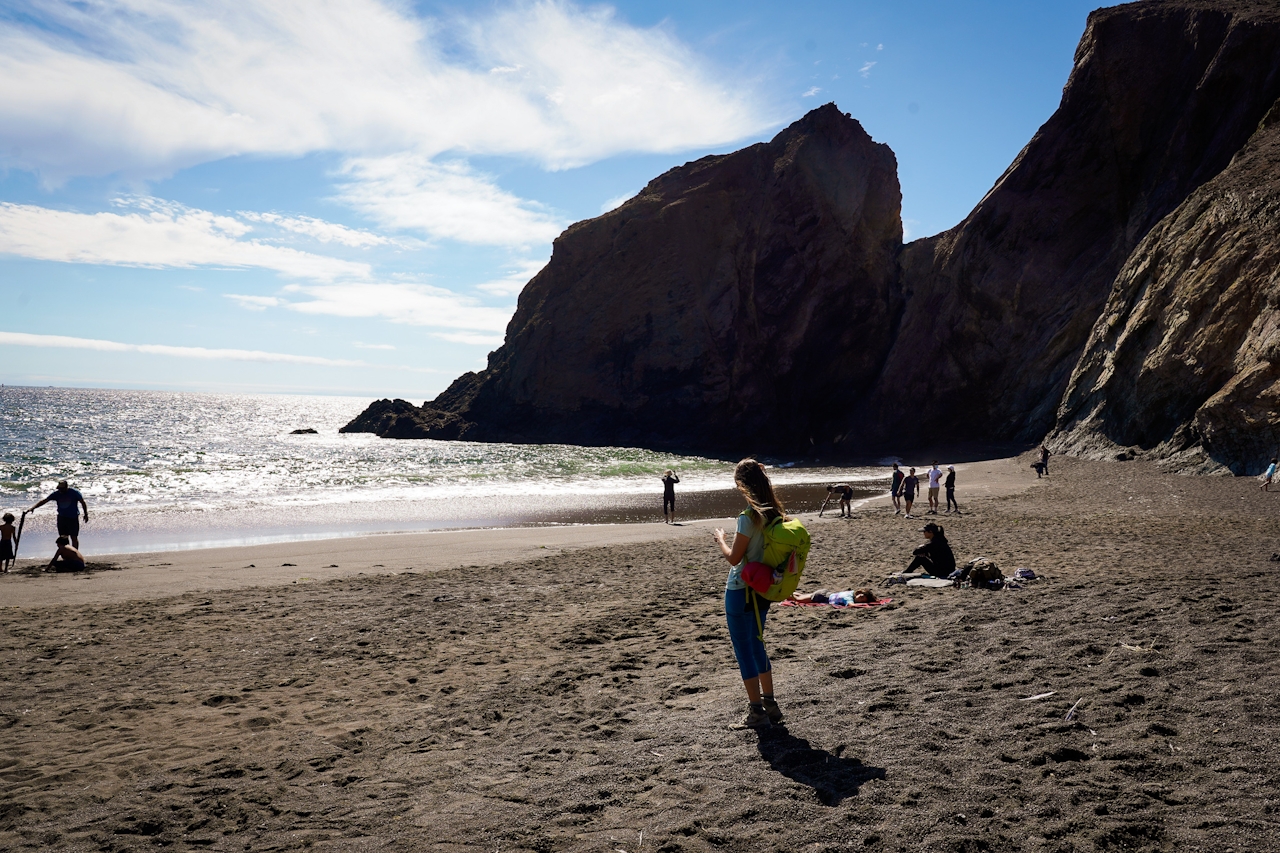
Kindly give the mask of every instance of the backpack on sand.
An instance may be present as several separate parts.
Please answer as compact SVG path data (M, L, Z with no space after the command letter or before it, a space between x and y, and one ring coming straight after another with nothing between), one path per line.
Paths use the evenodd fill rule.
M747 563L743 568L742 577L747 584L755 611L759 638L763 640L763 629L759 614L758 595L769 601L782 601L790 597L796 590L804 570L811 543L807 530L799 520L777 517L762 530L763 542L762 562Z

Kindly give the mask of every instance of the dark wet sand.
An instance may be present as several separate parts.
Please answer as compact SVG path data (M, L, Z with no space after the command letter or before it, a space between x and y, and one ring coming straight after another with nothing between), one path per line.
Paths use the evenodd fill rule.
M726 566L703 535L561 552L540 560L136 600L0 610L5 689L0 701L0 848L16 850L667 851L1262 851L1279 849L1276 745L1280 731L1276 623L1280 493L1261 494L1252 480L1169 477L1139 463L1087 463L1055 459L1053 476L1018 495L961 498L967 514L944 522L961 559L983 555L1045 576L1024 591L892 589L893 606L850 612L802 609L772 612L767 636L787 725L761 734L728 729L745 709L719 606ZM876 504L852 519L810 520L815 543L805 588L880 584L918 542L915 527ZM1024 476L1025 461L1001 463L1009 476Z

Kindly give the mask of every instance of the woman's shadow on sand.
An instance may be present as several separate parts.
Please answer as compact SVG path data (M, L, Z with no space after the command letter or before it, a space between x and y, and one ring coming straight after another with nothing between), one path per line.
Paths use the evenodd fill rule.
M837 747L835 753L812 747L808 741L790 734L783 725L775 725L759 732L758 750L775 771L801 784L812 788L825 806L836 806L847 797L856 795L862 784L871 780L883 780L886 776L886 769L864 765L858 758L842 758L843 746Z

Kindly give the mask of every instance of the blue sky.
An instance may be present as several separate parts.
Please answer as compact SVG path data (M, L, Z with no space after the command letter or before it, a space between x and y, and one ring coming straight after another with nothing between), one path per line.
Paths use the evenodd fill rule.
M813 107L833 100L898 155L907 238L945 231L967 214L1056 107L1092 3L928 0L801 2L448 3L347 0L238 4L149 0L93 3L11 0L0 9L0 383L431 398L499 344L521 287L549 258L551 241L566 225L614 207L671 166L768 138Z

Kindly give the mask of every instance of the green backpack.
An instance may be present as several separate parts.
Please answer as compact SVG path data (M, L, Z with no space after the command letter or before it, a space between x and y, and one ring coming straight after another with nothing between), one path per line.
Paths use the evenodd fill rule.
M759 589L756 584L748 583L748 589L755 611L759 638L763 640L763 629L757 596L776 602L788 599L797 589L804 570L811 544L810 535L800 520L778 517L771 522L762 530L763 544L762 563L773 570L773 583L764 589Z

